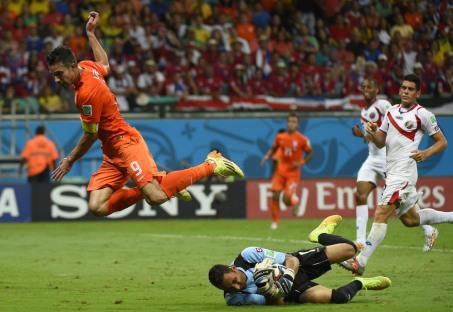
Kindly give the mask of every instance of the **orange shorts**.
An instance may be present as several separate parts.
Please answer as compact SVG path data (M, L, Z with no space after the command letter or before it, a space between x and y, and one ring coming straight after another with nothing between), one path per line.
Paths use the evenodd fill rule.
M91 177L87 190L91 191L109 187L115 190L122 188L126 183L131 178L140 189L155 178L160 179L164 173L159 173L155 162L152 155L149 151L145 141L141 136L137 137L121 136L113 144L115 154L109 157L104 154L102 163L97 171Z
M291 194L295 192L300 179L298 176L284 176L279 174L275 174L272 176L271 185L271 190L274 191L283 191L287 194Z

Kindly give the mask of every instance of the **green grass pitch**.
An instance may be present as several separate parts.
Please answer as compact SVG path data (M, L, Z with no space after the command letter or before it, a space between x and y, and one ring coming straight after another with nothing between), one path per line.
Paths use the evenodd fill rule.
M224 304L222 292L210 286L207 276L208 269L215 263L228 263L246 246L260 246L288 252L313 246L307 239L307 234L321 220L282 221L281 226L277 231L269 230L270 221L232 220L194 220L162 221L145 221L79 222L56 223L0 224L0 311L224 311L240 310L289 311L389 311L393 312L406 311L453 311L453 225L439 225L440 235L435 250L425 255L421 250L423 241L422 231L418 228L407 229L395 219L391 221L386 239L370 261L365 276L386 275L393 280L392 288L381 291L361 291L349 305L296 305L280 307L229 307ZM352 277L347 271L335 266L333 270L316 281L330 287L338 287L350 281ZM355 221L347 218L338 228L337 233L347 237L355 236Z

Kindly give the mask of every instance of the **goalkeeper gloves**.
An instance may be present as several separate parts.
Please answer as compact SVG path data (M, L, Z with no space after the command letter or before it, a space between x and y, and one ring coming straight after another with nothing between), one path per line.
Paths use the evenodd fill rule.
M281 290L284 294L284 296L288 295L290 293L294 280L295 273L294 272L291 268L286 268L286 266L283 270L283 273L279 280L274 283L278 285L276 286L281 289Z

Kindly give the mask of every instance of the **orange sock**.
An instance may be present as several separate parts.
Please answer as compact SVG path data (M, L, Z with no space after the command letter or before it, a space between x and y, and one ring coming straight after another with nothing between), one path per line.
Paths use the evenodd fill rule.
M108 201L108 216L114 212L120 211L136 203L141 199L143 199L143 196L141 192L138 188L133 188L129 189L119 189L113 193L110 197Z
M168 197L169 198L173 197L176 193L182 190L200 180L204 178L213 174L215 168L213 164L205 162L197 166L182 170L171 172L163 177L162 178L160 185Z
M271 213L273 222L278 223L279 221L279 201L280 200L271 198Z

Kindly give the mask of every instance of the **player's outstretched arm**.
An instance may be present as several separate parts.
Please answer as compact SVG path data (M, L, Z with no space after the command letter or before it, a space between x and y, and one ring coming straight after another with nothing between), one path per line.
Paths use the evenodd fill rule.
M366 125L366 129L367 135L370 139L378 148L382 148L385 146L386 134L386 133L382 131L377 128L377 124L372 122L368 122Z
M106 52L101 45L97 38L95 34L95 30L99 19L99 13L91 10L86 26L86 31L96 62L102 64L106 70L108 74L109 68L108 56Z
M275 153L276 149L275 147L271 147L266 153L263 157L261 161L260 160L260 165L263 166L266 161Z
M438 153L442 151L446 148L447 148L448 144L447 140L442 132L443 131L440 131L431 136L435 142L435 143L425 150L419 151L420 150L412 151L412 155L410 157L414 159L417 162L421 162L425 160L434 154Z
M69 155L62 160L58 166L52 173L52 180L57 182L61 180L70 170L74 162L80 158L86 153L96 140L98 136L97 133L90 133L84 132L84 134L81 138L76 146Z

